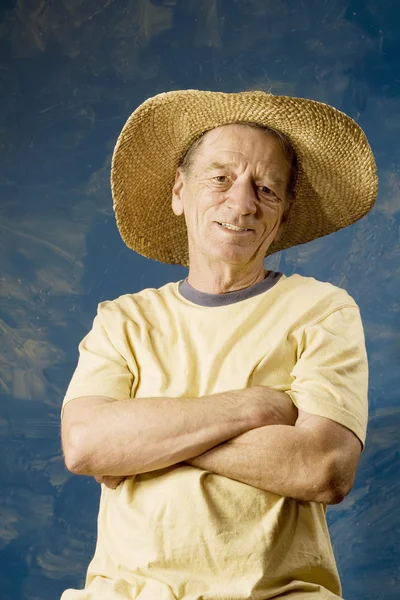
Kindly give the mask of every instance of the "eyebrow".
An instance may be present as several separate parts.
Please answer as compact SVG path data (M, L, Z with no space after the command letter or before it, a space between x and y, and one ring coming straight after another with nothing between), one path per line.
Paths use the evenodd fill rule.
M206 172L217 169L221 169L233 166L237 166L237 162L234 160L230 160L223 162L218 160L214 160L205 167ZM285 182L283 178L275 171L269 170L268 169L262 173L261 177L265 176L275 184L284 186Z

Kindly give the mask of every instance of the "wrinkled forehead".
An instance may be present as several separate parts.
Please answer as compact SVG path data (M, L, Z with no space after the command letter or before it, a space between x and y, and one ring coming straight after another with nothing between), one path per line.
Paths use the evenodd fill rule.
M281 142L273 133L260 129L252 128L242 124L228 124L210 130L206 132L196 154L198 164L202 166L217 163L233 166L250 161L259 170L268 172L271 168L283 171L284 177L290 168L287 156Z
M221 151L242 152L258 152L260 156L273 154L280 155L285 155L282 145L275 135L271 132L258 128L250 127L243 124L233 123L220 126L209 130L203 134L200 146L208 154Z
M251 128L242 123L229 123L211 129L207 131L203 134L203 143L209 145L215 145L218 141L222 142L227 140L228 138L230 139L241 138L251 131L258 131Z

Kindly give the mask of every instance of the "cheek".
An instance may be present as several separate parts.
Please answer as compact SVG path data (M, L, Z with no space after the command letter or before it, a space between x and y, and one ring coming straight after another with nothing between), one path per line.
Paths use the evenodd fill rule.
M280 206L274 205L276 206L267 206L264 211L264 220L267 230L270 231L278 227L282 218L284 212L283 207L279 205Z
M208 231L210 222L212 218L210 211L215 204L215 200L208 189L200 189L193 193L187 202L185 212L188 229L195 233L200 233L204 230Z
M201 224L206 225L216 218L218 206L221 202L220 195L206 187L199 191L197 195L193 199L193 208L198 223Z

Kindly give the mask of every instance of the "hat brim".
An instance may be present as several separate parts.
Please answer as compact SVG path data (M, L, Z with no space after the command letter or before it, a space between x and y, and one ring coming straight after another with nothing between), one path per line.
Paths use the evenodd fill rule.
M166 263L189 266L187 230L184 218L174 215L171 205L172 191L177 167L194 140L206 131L225 124L237 122L251 122L271 127L283 133L290 141L297 155L298 167L294 202L280 240L272 243L266 255L321 237L348 226L366 215L373 206L377 195L378 181L374 157L364 132L354 120L331 106L308 99L274 95L259 91L230 93L195 90L180 90L160 94L148 99L137 108L128 119L117 141L112 160L111 183L117 226L127 246L144 256Z

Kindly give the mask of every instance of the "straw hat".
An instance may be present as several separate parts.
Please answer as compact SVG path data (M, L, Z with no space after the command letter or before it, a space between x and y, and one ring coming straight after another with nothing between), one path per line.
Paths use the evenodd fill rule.
M364 216L373 206L377 193L378 182L373 154L363 131L350 117L328 105L307 99L273 95L262 91L231 93L191 90L178 90L159 94L148 99L135 110L126 123L117 141L112 160L111 183L117 224L122 237L128 247L145 256L162 262L189 266L187 231L184 218L173 213L171 206L172 189L175 179L176 168L194 140L204 132L219 126L240 121L252 122L271 127L283 133L292 144L298 158L298 174L295 187L296 201L293 205L280 241L272 243L266 255L315 239L346 227Z

